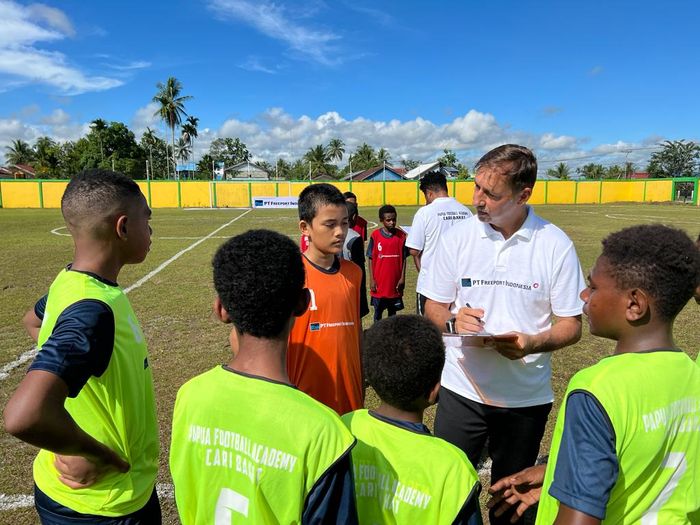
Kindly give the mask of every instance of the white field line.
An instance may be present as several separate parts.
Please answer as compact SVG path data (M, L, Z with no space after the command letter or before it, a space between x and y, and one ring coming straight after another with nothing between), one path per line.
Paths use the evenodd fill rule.
M219 227L207 235L198 239L198 240L176 254L130 286L123 290L125 294L141 286L160 272L165 268L184 254L193 249L204 241L214 238L216 233L229 226L253 210L248 208L247 210L230 221ZM30 350L26 351L13 361L3 365L0 369L0 381L7 379L12 371L21 366L30 360L35 356L37 351L35 347ZM51 232L53 233L60 228L57 228Z
M34 499L32 495L12 495L0 494L0 511L9 511L21 508L34 507ZM156 487L159 499L174 499L174 488L172 484L166 483L158 483Z
M240 215L216 229L207 235L201 238L186 248L177 253L172 257L161 264L155 269L124 290L124 293L128 293L134 289L138 288L184 254L190 251L203 242L215 236L220 231L229 226L252 211L252 209L248 209Z

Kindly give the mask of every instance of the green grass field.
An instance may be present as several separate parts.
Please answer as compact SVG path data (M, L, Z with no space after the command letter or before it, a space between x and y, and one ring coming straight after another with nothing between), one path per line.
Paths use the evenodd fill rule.
M128 294L148 339L158 404L161 438L161 456L160 483L171 483L167 467L171 415L176 392L182 382L228 359L228 327L215 322L211 314L213 291L211 283L211 257L224 239L252 228L267 228L282 232L298 240L296 210L158 210L153 213L153 245L148 257L142 265L124 267L119 282L125 289L153 272L152 276ZM72 243L64 228L59 210L0 210L0 341L0 370L32 347L31 341L19 324L22 316L47 289L57 273L72 258ZM574 240L585 274L591 266L600 249L600 241L607 233L638 223L659 222L685 229L694 239L700 231L700 210L696 207L676 205L625 205L538 206L537 212L563 229ZM36 523L36 517L25 496L32 493L31 462L36 451L0 431L0 523ZM585 328L583 338L576 346L556 352L553 363L555 395L560 400L568 380L574 372L593 363L611 351L613 343L591 337ZM676 343L694 357L700 347L700 310L693 301L681 314L676 324ZM0 403L3 407L21 379L28 362L5 374L0 374ZM415 269L411 264L407 273L406 313L415 311ZM165 523L177 523L177 515L172 498L161 498ZM417 207L398 208L399 223L408 226ZM376 221L376 208L363 208L359 211L366 219ZM551 415L542 450L548 448L554 419ZM366 401L371 408L377 402L370 391ZM177 258L161 268L164 263L189 248ZM433 411L426 416L431 427Z

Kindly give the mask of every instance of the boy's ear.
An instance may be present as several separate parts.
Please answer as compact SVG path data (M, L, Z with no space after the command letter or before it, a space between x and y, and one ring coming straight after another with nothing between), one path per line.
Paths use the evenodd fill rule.
M121 214L116 217L115 226L115 232L118 239L122 240L126 240L127 236L127 215Z
M300 232L305 235L309 235L308 231L310 226L305 220L300 220L299 224Z
M651 309L650 298L644 290L638 288L630 289L627 295L627 299L626 318L628 322L635 323L648 317L651 314L650 307Z
M302 315L307 309L310 302L310 293L308 288L303 288L302 293L300 294L298 302L296 306L293 311L293 316L298 317Z
M437 403L439 390L440 390L441 382L440 384L439 380L430 392L428 396L428 401L429 405L433 405Z
M213 311L216 318L222 322L227 324L232 322L228 312L223 305L220 298L218 296L214 299L213 306Z

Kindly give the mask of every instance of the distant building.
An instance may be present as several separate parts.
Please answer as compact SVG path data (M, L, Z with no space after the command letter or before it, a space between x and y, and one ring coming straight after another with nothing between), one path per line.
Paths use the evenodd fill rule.
M0 167L0 178L21 179L32 179L36 178L36 173L33 167L29 165L25 164L19 164L15 165L11 165L3 167Z
M647 172L635 172L630 174L629 178L632 179L646 179L650 178L650 174Z
M409 171L405 174L405 178L411 180L420 179L428 173L436 172L440 172L444 174L447 179L456 179L458 172L457 168L442 165L439 161L429 163L421 164L415 168Z
M347 181L359 182L364 181L397 181L404 180L406 171L402 168L398 168L385 165L379 165L366 170L351 173L343 178L342 180Z
M255 163L248 161L244 161L232 166L224 168L225 180L270 180L270 174L264 169Z

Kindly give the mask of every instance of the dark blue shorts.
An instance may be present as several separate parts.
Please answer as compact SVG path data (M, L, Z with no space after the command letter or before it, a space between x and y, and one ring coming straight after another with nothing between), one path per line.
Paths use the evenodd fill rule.
M159 501L155 488L149 500L143 508L129 515L118 517L109 517L96 515L82 514L66 507L52 500L35 485L34 490L35 506L42 525L73 525L80 524L85 525L89 524L94 525L160 525L162 521Z

